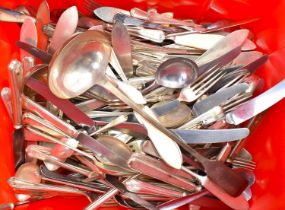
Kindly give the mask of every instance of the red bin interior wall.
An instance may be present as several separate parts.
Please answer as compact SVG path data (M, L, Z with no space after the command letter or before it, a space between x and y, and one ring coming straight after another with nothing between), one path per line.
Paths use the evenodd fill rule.
M285 78L285 26L284 22L285 18L285 2L280 0L261 1L259 0L124 0L120 1L116 0L96 0L96 3L106 6L113 6L128 9L135 7L139 7L143 9L152 8L157 8L159 12L173 11L176 18L194 18L200 21L211 21L223 19L238 20L253 18L261 18L257 22L246 25L253 33L252 35L260 50L269 55L269 60L263 68L258 70L258 74L264 78L265 82L265 88L267 89L281 80ZM285 209L285 122L285 100L280 102L264 114L263 120L260 124L253 132L247 142L247 148L253 153L254 159L257 163L256 174L257 181L253 188L253 197L251 203L251 210L280 210ZM7 178L14 174L11 143L12 135L12 125L1 100L0 105L0 204L12 201L15 201L12 191L7 184ZM0 23L0 88L8 86L7 67L10 60L18 57L18 51L15 45L15 41L19 39L19 25L14 23ZM55 198L20 207L18 209L81 209L88 203L86 198ZM48 0L51 10L65 8L69 6L76 5L80 11L84 13L83 5L83 1L69 0ZM41 1L16 0L12 1L6 0L1 0L0 6L14 8L18 5L33 5L36 9Z

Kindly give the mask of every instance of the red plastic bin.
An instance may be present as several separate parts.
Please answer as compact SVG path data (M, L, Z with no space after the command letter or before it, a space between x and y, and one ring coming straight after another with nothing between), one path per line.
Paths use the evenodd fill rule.
M265 79L265 88L267 89L281 80L285 77L285 1L279 0L262 1L256 0L125 0L121 1L115 0L96 0L96 3L107 6L113 6L126 9L130 9L134 7L139 7L143 9L152 8L157 8L159 12L173 11L176 18L193 18L202 21L211 21L223 19L236 20L248 19L258 17L259 21L246 25L245 28L249 28L253 33L253 37L259 49L269 55L269 60L264 67L256 72ZM285 209L285 124L284 116L285 99L266 112L262 122L252 134L248 140L246 147L252 153L257 164L255 172L257 180L253 188L253 195L250 205L252 210L280 210ZM0 151L0 204L15 201L12 190L7 183L7 179L14 174L14 170L11 141L13 128L1 100L0 105ZM0 23L0 89L8 85L7 66L10 60L18 57L18 50L14 44L19 38L19 34L20 28L18 24L12 23ZM84 198L54 198L19 207L17 209L82 209L89 202ZM48 0L51 10L66 8L76 4L78 8L82 13L86 12L83 8L83 1L79 0ZM42 0L15 0L11 1L7 0L1 0L0 6L14 8L19 5L33 5L36 9Z

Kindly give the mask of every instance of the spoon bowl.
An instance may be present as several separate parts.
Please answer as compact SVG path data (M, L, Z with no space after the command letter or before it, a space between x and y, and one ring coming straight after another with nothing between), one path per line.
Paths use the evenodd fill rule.
M197 64L193 61L187 58L181 57L175 57L177 58L173 58L169 59L161 64L158 68L156 72L155 78L157 83L162 86L170 88L181 88L185 87L190 84L196 79L198 75L197 72L198 68Z
M115 80L109 77L105 74L111 52L111 47L104 34L97 31L87 31L74 38L61 49L52 60L50 66L49 86L53 93L60 98L66 99L78 96L86 91L96 84L110 91L110 92L144 118L151 127L150 135L155 136L157 132L161 133L165 133L172 138L168 138L164 139L164 146L157 143L157 139L151 138L153 142L156 141L155 145L161 156L167 163L175 168L180 168L182 163L182 157L180 149L175 141L174 143L173 138L178 142L178 138L159 123L144 110L144 106L135 102L124 92L119 88L120 84ZM163 147L167 147L172 154L171 159L165 151ZM124 165L125 161L122 157L122 164Z
M118 156L117 158L115 154L112 160L108 160L102 159L102 160L105 164L116 165L120 167L128 168L127 163L128 160L132 154L132 150L128 147L128 145L122 142L118 139L114 137L108 136L99 136L96 140L100 142L106 146L106 147L113 148L111 149L122 158L125 160L125 164L122 164L122 162L118 161Z
M87 31L80 34L69 41L53 55L49 68L49 86L52 92L57 96L64 99L75 97L85 92L95 84L94 80L100 80L105 73L106 68L108 64L111 52L110 42L103 32L95 31Z

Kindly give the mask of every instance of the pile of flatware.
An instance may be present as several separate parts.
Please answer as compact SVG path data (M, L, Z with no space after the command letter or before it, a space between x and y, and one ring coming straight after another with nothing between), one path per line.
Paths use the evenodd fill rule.
M256 46L249 36L249 31L239 27L258 19L235 22L225 21L199 24L192 20L177 20L172 13L159 13L154 9L144 11L136 7L128 11L111 7L91 8L95 11L92 17L79 15L75 6L66 9L59 18L56 24L52 22L48 4L45 0L34 14L22 6L14 10L0 8L0 21L16 22L21 23L20 40L16 43L20 50L20 60L15 59L8 65L10 86L2 89L1 93L2 99L14 124L13 145L16 174L8 180L9 185L13 188L19 203L3 206L8 208L56 196L83 196L91 202L85 209L95 209L101 206L114 206L119 205L134 209L174 209L186 204L217 209L231 208L238 210L249 209L248 201L252 197L250 187L255 182L254 170L256 165L251 155L243 146L257 115L282 99L285 95L285 80L263 93L263 79L256 75L255 71L267 61L267 56L256 50Z

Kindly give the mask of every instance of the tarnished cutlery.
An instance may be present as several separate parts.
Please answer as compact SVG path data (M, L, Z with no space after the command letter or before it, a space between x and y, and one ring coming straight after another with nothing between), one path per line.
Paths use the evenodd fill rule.
M15 10L0 8L0 21L21 23L20 39L16 44L20 49L21 62L13 59L9 66L10 88L3 88L0 94L14 125L13 144L16 174L7 181L14 191L19 204L59 196L85 196L91 203L84 209L94 209L106 205L120 205L127 208L138 209L173 209L189 203L194 208L226 209L249 210L248 202L252 195L250 188L255 179L253 172L257 165L249 152L244 149L245 138L249 135L252 125L262 118L259 114L284 98L285 86L284 80L261 94L264 80L254 73L267 61L268 56L256 50L257 46L251 38L247 29L235 30L235 27L256 21L257 19L237 21L220 21L205 24L192 20L178 19L173 12L160 13L155 7L144 10L140 8L123 9L101 5L92 0L84 0L82 6L91 16L86 16L73 5L62 12L57 21L51 15L48 3L44 0L40 5L37 12L28 5L21 5ZM249 120L247 128L240 125ZM3 207L13 207L12 203Z

